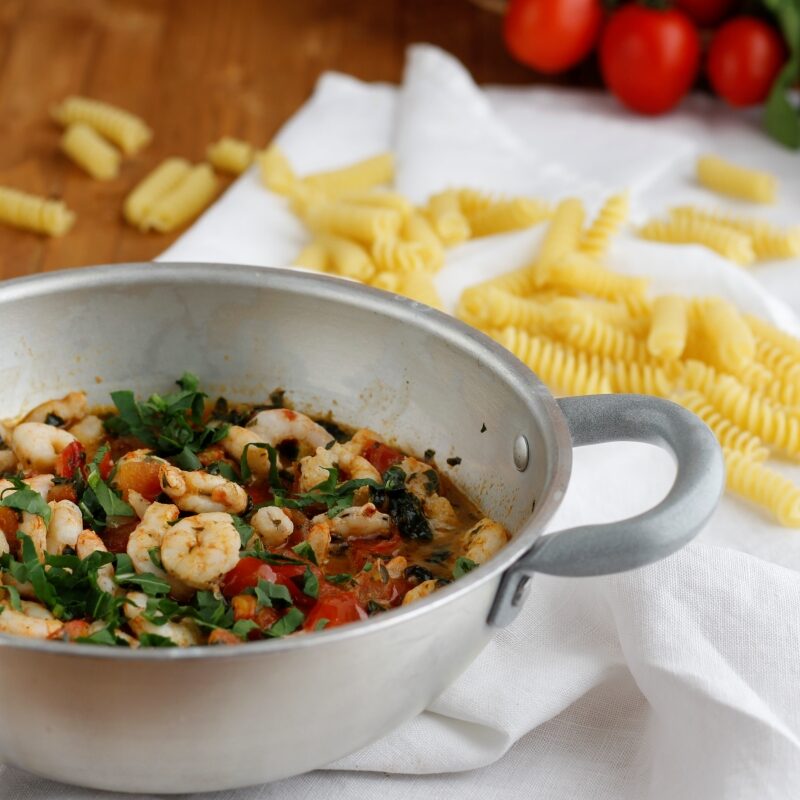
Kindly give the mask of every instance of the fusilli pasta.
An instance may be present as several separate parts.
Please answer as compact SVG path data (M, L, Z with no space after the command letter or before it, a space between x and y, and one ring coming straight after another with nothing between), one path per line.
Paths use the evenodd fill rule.
M303 179L304 183L310 187L329 194L337 194L367 190L375 186L391 183L394 176L394 160L392 154L384 153L360 161L342 168L310 174Z
M668 359L675 359L680 357L685 349L689 326L689 304L685 298L677 295L663 295L655 298L653 302L652 320L647 342L647 348L653 357Z
M652 220L639 230L639 235L643 238L654 241L676 244L700 244L716 252L722 256L742 266L750 265L756 260L751 239L748 235L723 225L702 221L687 216L668 221Z
M273 143L265 150L257 154L256 158L262 183L266 188L275 193L287 196L291 195L298 183L297 177L284 153L277 144Z
M718 193L758 203L775 203L777 192L777 179L772 174L739 166L716 156L708 155L699 158L697 162L697 177L700 184L709 189Z
M619 231L627 219L629 211L629 200L628 193L626 192L608 198L589 227L584 233L579 243L579 249L591 257L599 259L605 255L613 238Z
M470 237L471 233L470 227L467 219L462 212L457 193L451 189L431 196L428 202L426 213L432 227L444 245L449 246L457 244L464 241Z
M314 240L305 246L300 252L296 258L294 264L318 271L323 272L327 271L328 265L328 251L324 244L318 240Z
M389 239L397 236L400 228L401 218L398 212L390 209L367 207L362 205L346 204L333 201L314 201L309 204L305 211L305 221L312 231L323 232L354 239L367 244L379 239Z
M549 204L524 198L517 198L512 200L500 201L467 216L473 236L480 237L530 227L547 219L553 214Z

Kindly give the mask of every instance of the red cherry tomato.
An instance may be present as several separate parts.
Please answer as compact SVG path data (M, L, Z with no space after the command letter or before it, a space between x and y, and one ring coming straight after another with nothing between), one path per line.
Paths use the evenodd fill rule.
M374 441L367 445L363 452L363 457L371 463L378 471L382 475L388 469L395 464L403 460L404 456L400 451L380 442Z
M787 57L785 45L777 31L767 24L753 17L741 16L729 21L717 31L710 45L706 70L712 86L717 94L733 106L740 107L758 104L765 100Z
M354 572L359 572L366 562L373 558L389 557L402 545L402 539L398 533L394 533L391 537L384 539L354 539L350 541L349 550L349 556Z
M691 88L697 74L700 56L700 40L696 29L689 19L679 11L648 8L632 3L621 8L612 16L603 33L600 48L600 64L605 83L618 99L629 108L644 114L661 114L673 108Z
M114 463L109 449L105 453L98 466L98 470L101 477L105 482L108 479L113 469Z
M511 0L505 16L504 27L504 37L507 48L517 60L543 73L552 74L566 70L582 61L591 51L597 40L602 19L602 6L600 0Z
M733 0L676 0L675 5L686 13L695 22L699 25L704 27L713 26L723 19L733 5Z
M57 456L55 467L55 472L58 477L65 478L72 478L76 469L84 471L86 460L86 453L82 444L77 441L73 441Z
M324 579L318 568L312 565L280 564L268 564L257 557L245 557L240 560L235 567L224 576L221 583L221 589L224 596L229 598L242 593L247 587L255 587L261 579L286 586L291 596L293 604L306 611L316 602L302 591L302 580L308 566L322 586Z
M321 591L319 600L307 615L303 626L305 630L312 631L322 624L322 620L327 620L325 627L333 627L367 618L366 611L358 602L355 596L351 593L326 584L325 589Z

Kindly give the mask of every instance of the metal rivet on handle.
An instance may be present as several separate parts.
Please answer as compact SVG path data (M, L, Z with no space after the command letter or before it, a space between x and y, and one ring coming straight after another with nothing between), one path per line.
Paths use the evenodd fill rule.
M529 459L530 451L528 441L525 436L520 434L515 439L513 450L513 458L515 466L520 472L525 471L529 463Z

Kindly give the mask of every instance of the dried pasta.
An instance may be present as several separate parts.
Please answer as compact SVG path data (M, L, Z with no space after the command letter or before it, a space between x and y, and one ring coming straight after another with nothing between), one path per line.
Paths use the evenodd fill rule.
M447 246L454 245L464 241L470 237L471 231L468 220L462 212L457 192L449 190L430 196L426 212L431 225L442 242Z
M324 235L321 239L328 251L328 270L341 276L365 282L371 281L377 270L369 254L365 248L357 243L338 236Z
M460 208L465 215L469 217L480 211L487 209L499 201L506 198L500 198L490 193L469 188L456 189L456 193Z
M266 188L278 194L288 196L292 194L299 182L296 175L284 153L277 144L273 143L265 150L259 153L256 158L262 183Z
M303 180L306 185L328 194L337 194L367 190L375 186L390 183L394 177L394 159L390 153L383 153L342 168L308 175Z
M795 528L800 526L800 490L786 477L740 452L729 448L724 448L723 452L725 460L727 477L727 487L734 493L764 508L773 514L781 525Z
M65 235L75 222L75 213L68 209L63 201L51 200L7 187L0 187L0 222L19 228L56 237Z
M787 353L791 354L800 360L800 339L784 332L770 325L759 318L752 315L745 315L744 319L753 332L756 337L766 340Z
M323 232L354 239L367 245L378 239L387 239L398 235L402 218L396 211L384 208L372 208L361 205L347 204L326 200L318 200L310 202L305 211L305 222L314 232Z
M608 198L589 227L584 233L579 243L579 249L591 257L599 259L606 254L613 238L619 231L627 219L629 211L629 198L628 193L624 192Z
M689 327L689 302L683 297L672 294L656 297L653 303L652 320L647 342L647 348L651 355L657 358L676 359L680 357L685 349Z
M369 283L375 287L383 290L397 293L401 282L401 274L394 272L381 271L375 274Z
M93 177L99 180L109 180L114 178L118 175L121 158L120 152L88 125L79 122L68 125L61 139L60 145L63 152Z
M181 158L172 157L164 160L142 180L137 185L125 199L123 207L123 214L126 220L132 225L143 228L146 216L155 203L187 176L191 168L189 162Z
M538 253L536 260L541 274L540 283L544 283L549 277L549 272L552 265L559 262L576 251L581 235L585 212L582 202L576 198L567 198L559 203L556 209Z
M200 164L191 168L179 182L161 196L150 208L143 219L142 226L145 230L151 229L161 232L170 232L189 222L209 205L217 191L217 180L209 164Z
M432 277L427 273L418 271L410 273L403 274L396 292L416 301L420 302L441 310L443 306L441 298L435 286Z
M215 169L237 175L245 171L253 161L254 155L254 148L248 143L242 140L226 136L208 146L206 156L208 160Z
M52 109L52 116L62 127L77 123L84 123L92 127L100 134L118 146L125 155L132 155L138 152L152 140L152 131L141 118L125 110L104 102L80 96L70 96Z
M632 277L613 272L601 266L584 255L576 252L549 266L546 275L546 283L560 288L571 289L611 300L620 300L627 304L631 296L643 298L648 284L645 279Z
M783 380L795 381L800 380L800 362L794 354L788 353L778 346L764 339L756 340L755 349L755 355L759 363L764 365Z
M399 213L404 221L412 212L412 205L404 196L396 192L385 190L362 190L343 194L338 199L346 203L391 209Z
M424 248L419 243L403 241L394 236L379 236L372 241L371 252L374 263L379 270L402 272L404 273L425 270Z
M466 215L474 238L521 229L527 228L544 221L552 216L552 210L549 204L525 198L517 198L509 200L499 201L483 209L478 210Z
M318 240L314 240L304 247L297 256L294 263L299 266L318 271L323 272L327 271L329 262L328 251L324 244Z
M704 187L721 194L758 203L775 203L778 183L775 176L769 173L739 166L716 156L706 155L697 159L697 179Z
M631 334L610 323L588 314L581 315L553 316L551 324L551 328L563 342L581 350L618 360L645 362L650 360L646 345Z
M501 329L511 325L532 333L546 332L549 326L551 314L548 306L535 300L519 298L493 286L483 288L467 289L462 296L464 309L468 315L478 321L482 327Z
M444 264L445 254L443 244L424 215L414 210L405 217L401 230L401 235L404 240L419 244L422 248L426 269L433 271L439 270Z
M709 361L724 371L736 373L754 360L756 352L755 338L742 316L732 304L720 298L708 298L695 302L696 313L701 323Z
M676 244L700 244L716 252L720 255L742 266L750 265L756 260L751 238L746 234L726 226L689 217L680 217L668 221L652 220L639 229L639 235L643 238L654 241Z
M605 358L602 362L602 374L609 380L613 392L622 393L635 393L648 394L660 397L669 397L674 390L676 379L663 368L654 363L630 362Z

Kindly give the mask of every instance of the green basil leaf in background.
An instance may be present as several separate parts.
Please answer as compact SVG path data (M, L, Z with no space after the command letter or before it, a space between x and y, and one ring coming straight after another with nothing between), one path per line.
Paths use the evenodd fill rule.
M789 58L774 83L765 106L764 123L767 132L775 139L786 146L795 149L800 148L800 109L794 107L790 99L790 91L800 75L800 4L795 0L762 0L764 5L775 15L782 31L789 51Z

